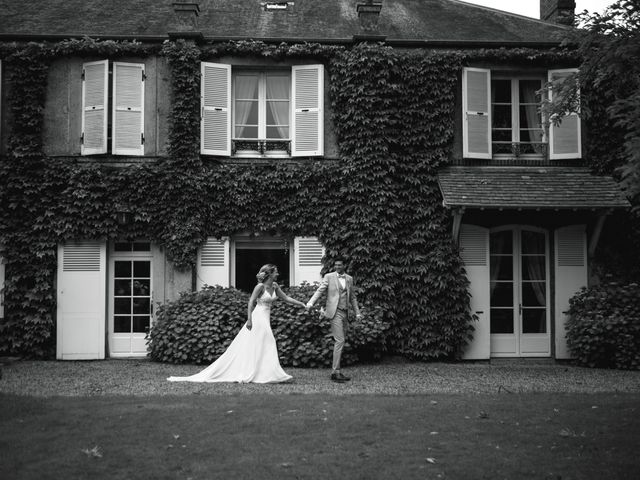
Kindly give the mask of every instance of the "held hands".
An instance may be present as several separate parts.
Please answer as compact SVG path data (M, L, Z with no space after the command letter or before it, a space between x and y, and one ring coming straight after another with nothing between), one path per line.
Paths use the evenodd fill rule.
M252 322L250 319L246 324L246 327L250 332L252 328Z

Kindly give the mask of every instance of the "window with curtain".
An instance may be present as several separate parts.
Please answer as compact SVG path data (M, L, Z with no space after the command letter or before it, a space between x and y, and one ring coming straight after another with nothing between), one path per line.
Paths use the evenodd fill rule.
M257 141L273 142L276 146L279 141L290 141L290 119L291 73L287 70L261 71L233 71L233 140L238 143L237 151L251 151L259 147Z
M493 154L543 154L547 141L544 133L540 111L541 97L537 92L543 87L543 78L504 78L493 76L491 82L492 129L491 133Z

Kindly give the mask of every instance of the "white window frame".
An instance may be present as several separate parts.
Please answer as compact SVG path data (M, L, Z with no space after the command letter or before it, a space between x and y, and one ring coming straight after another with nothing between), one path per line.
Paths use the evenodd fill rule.
M205 62L201 62L201 154L206 155L246 157L288 157L319 156L324 155L324 66L320 64L307 64L288 67L291 75L291 83L289 105L289 151L246 151L234 152L232 146L235 131L235 89L232 93L233 75L232 68L249 69L243 66L233 67L229 64ZM275 71L284 69L276 66L259 68L264 72ZM258 124L266 126L266 117ZM259 137L258 141L267 140ZM278 142L277 138L269 141ZM267 109L263 109L265 117Z
M280 141L285 141L290 143L292 140L292 87L292 74L291 69L278 68L250 69L240 69L232 70L231 106L232 114L232 128L231 135L232 141L271 141L275 142ZM236 93L236 76L245 73L258 74L258 134L256 139L235 137L236 123L236 111L235 104L237 96ZM271 73L287 73L289 78L288 125L289 134L287 138L279 139L267 139L267 76ZM285 157L289 156L285 150L277 150L272 152L266 152L261 156ZM251 150L249 151L237 151L235 156L256 156L259 152Z
M494 80L509 80L511 93L511 130L512 134L511 143L521 143L520 134L520 80L531 80L540 81L540 89L542 89L545 80L543 75L519 75L497 74L492 76L490 86L490 91L491 99L493 99L493 90L492 85ZM546 144L548 149L549 142L548 133L544 127L544 118L541 117L540 129L542 130L542 136L541 143ZM519 158L525 158L533 159L543 157L543 153L525 153L519 155ZM512 157L513 153L494 153L493 158L498 158ZM493 115L492 118L492 123L490 127L492 150L494 150L493 143ZM490 108L492 109L495 102L491 101Z

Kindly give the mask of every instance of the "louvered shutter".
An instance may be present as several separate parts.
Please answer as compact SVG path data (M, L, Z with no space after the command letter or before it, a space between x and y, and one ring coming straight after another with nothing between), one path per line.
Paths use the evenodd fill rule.
M92 62L83 64L82 99L82 138L81 155L102 154L107 152L107 119L108 97L108 60Z
M464 68L462 75L463 121L463 154L464 158L490 159L492 155L491 142L491 98L490 94L491 80L490 70L477 68Z
M475 330L473 334L473 339L466 347L463 355L463 359L488 359L490 355L490 273L489 250L489 230L484 227L466 224L462 224L459 237L460 245L460 253L469 282L470 304L471 312L476 314L479 320L473 323Z
M112 153L122 155L144 155L144 87L145 69L144 64L125 63L115 62L113 66L113 111L112 134Z
M323 132L324 122L323 118L324 88L324 69L323 65L292 66L292 91L293 107L292 130L292 156L316 156L323 155Z
M566 343L566 332L565 327L568 317L565 313L569 307L569 299L582 287L587 286L588 281L587 272L587 241L585 225L575 225L560 228L555 231L555 346L557 359L565 359L572 358Z
M563 117L560 125L556 126L551 123L549 127L549 155L550 159L574 159L581 158L581 122L578 113L570 113ZM553 82L562 80L577 72L577 69L566 69L562 70L549 70L548 77L549 82ZM549 91L550 99L553 99L553 87Z
M229 239L222 240L209 237L204 245L199 249L197 267L197 279L198 289L200 289L205 285L213 286L218 285L224 287L229 287L230 283L229 279L230 275L230 258Z
M310 283L317 282L321 280L322 259L325 253L325 249L316 237L295 237L294 242L295 283L295 285L299 285L304 282Z
M231 65L201 62L201 154L231 156Z
M91 359L101 359L105 357L105 320L106 298L106 243L98 241L87 241L83 242L61 244L58 248L57 293L57 339L56 358L66 360Z
M5 263L4 259L2 255L0 255L0 319L4 318L4 308L5 298L4 294L5 280Z

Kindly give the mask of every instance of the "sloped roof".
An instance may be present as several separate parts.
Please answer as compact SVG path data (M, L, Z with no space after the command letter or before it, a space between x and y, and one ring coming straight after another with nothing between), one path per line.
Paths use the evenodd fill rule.
M610 177L591 174L587 168L577 167L498 167L454 166L443 169L438 175L438 181L444 200L444 204L448 207L524 209L561 209L628 208L630 204L617 183Z
M0 0L0 38L8 39L13 36L58 37L71 37L88 36L105 38L122 37L139 39L165 37L172 30L173 12L170 0ZM384 0L376 34L386 36L388 41L408 41L445 43L536 44L557 43L566 27L455 0ZM363 35L355 6L365 0L288 0L291 5L287 10L264 10L265 0L199 0L198 28L206 39L279 39L287 41L350 41L354 35Z

